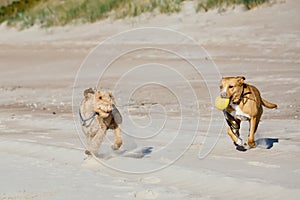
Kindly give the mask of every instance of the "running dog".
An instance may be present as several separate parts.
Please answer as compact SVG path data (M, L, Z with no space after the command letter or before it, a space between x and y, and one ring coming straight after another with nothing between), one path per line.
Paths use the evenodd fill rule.
M228 133L231 138L236 146L240 147L244 147L248 144L251 149L256 146L254 135L256 131L261 117L263 112L263 106L270 109L277 108L277 105L269 102L263 99L262 98L258 89L254 86L245 83L245 77L241 76L237 77L225 77L221 79L220 86L220 96L223 98L229 98L230 100L229 106L224 110L224 114L227 122L229 126L228 129ZM249 121L249 133L247 142L244 145L239 132L241 120Z
M115 100L111 92L107 90L100 90L89 88L84 91L84 98L80 105L79 116L81 121L82 129L86 136L87 140L87 150L84 152L88 155L94 154L92 155L98 156L98 152L101 144L106 133L108 129L112 129L114 131L114 135L115 139L112 148L115 150L119 149L122 144L122 140L120 134L120 128L119 126L122 122L122 118L120 114L115 105Z

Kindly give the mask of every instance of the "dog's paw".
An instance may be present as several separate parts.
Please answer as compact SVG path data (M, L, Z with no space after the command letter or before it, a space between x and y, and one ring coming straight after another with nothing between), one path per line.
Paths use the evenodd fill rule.
M112 146L110 147L114 150L118 150L122 145L122 140L116 140Z
M85 150L85 154L88 155L92 155L92 154L89 150Z
M249 147L251 148L255 148L256 146L256 145L255 141L251 142L247 141L249 142L247 142Z
M243 142L241 138L238 138L237 142L234 142L234 145L237 146L243 146Z
M115 144L111 145L111 148L114 150L118 150L119 149L121 145Z
M238 142L236 143L235 141L234 144L236 146L236 150L240 151L244 151L243 152L248 150L249 149L251 148L245 143L243 145L242 139L238 138Z
M248 149L243 146L238 146L237 145L236 150L244 152L248 150Z
M246 143L243 144L244 149L248 150L252 148L253 147L251 147Z
M248 143L244 143L243 145L238 145L235 143L236 147L236 150L245 152L246 151L252 148L253 148L255 147L251 147Z

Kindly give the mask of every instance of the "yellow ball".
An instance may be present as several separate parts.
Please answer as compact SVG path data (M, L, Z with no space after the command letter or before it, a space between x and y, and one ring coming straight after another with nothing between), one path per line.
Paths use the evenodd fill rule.
M215 105L214 105L217 109L222 110L226 109L228 107L230 100L229 98L223 98L219 96L217 96L215 100Z

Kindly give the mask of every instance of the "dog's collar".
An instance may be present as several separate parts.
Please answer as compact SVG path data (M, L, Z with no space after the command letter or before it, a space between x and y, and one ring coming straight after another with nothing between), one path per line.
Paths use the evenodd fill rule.
M82 126L87 127L89 127L93 121L95 117L98 113L96 112L94 112L90 115L91 116L86 119L83 119L80 109L79 110L79 115L81 122Z
M237 102L232 102L232 104L234 104L239 105L246 95L251 94L251 92L250 91L245 93L244 94L244 89L247 87L244 83L243 86L243 90L241 95Z

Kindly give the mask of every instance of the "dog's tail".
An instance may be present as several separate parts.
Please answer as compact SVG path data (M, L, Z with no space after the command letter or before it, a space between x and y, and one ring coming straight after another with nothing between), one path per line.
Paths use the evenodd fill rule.
M263 106L265 106L265 107L270 109L277 108L277 105L269 102L263 99L262 100Z

